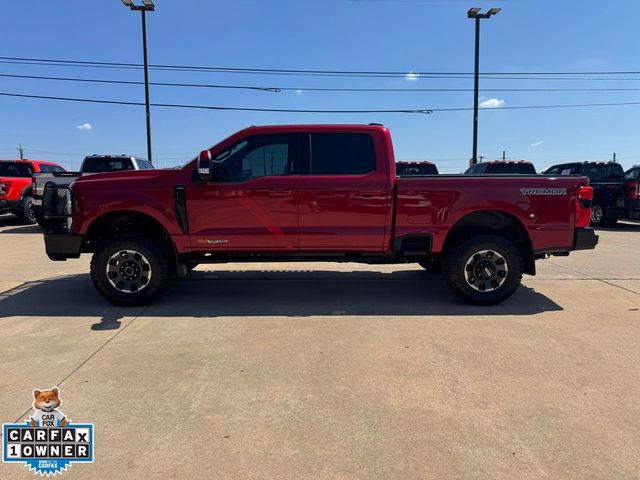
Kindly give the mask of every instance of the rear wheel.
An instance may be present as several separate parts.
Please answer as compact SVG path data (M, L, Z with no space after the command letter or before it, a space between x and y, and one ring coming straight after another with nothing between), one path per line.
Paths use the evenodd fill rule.
M147 305L159 297L165 291L168 281L168 267L167 260L161 249L151 240L143 236L133 235L122 235L105 240L97 249L92 258L91 265L91 277L95 287L102 296L112 303L122 306L134 306Z
M444 270L445 280L454 293L467 302L479 305L488 305L500 303L512 295L520 284L523 272L523 264L520 252L513 243L498 235L479 235L456 246L453 250L445 259Z
M602 227L608 224L605 218L605 212L604 208L602 204L598 202L593 202L591 208L591 214L590 218L591 222L591 226L598 227Z
M21 205L21 209L15 212L17 216L20 223L25 224L35 224L37 220L36 218L34 205L33 204L33 199L30 195L23 198Z

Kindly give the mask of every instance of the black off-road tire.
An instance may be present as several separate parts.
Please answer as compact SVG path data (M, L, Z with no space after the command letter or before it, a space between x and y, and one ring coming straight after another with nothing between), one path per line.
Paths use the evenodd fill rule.
M167 259L161 247L152 240L142 235L126 234L109 238L98 246L91 260L90 273L95 287L101 295L111 303L121 306L141 306L150 304L163 294L168 284L169 272ZM148 265L150 273L148 280L138 291L132 292L119 289L111 283L107 271L110 260L115 256L119 256L124 252L137 252L143 259L139 265Z
M50 223L50 221L44 218L44 213L42 207L37 207L37 205L34 209L34 210L36 221L41 228L43 228L47 227Z
M517 247L510 241L498 235L486 234L481 234L463 242L454 247L444 258L443 271L446 282L453 292L467 303L478 305L491 305L499 303L510 297L520 285L523 273L523 262L521 254ZM475 254L484 251L493 252L503 259L507 269L502 284L490 291L480 291L476 288L483 285L471 286L467 270L467 263L472 262ZM483 260L482 255L478 260ZM488 288L494 288L490 284ZM469 266L473 269L473 264Z
M25 196L21 203L21 209L15 212L18 218L18 221L22 224L29 225L37 223L33 202L33 198L30 196Z

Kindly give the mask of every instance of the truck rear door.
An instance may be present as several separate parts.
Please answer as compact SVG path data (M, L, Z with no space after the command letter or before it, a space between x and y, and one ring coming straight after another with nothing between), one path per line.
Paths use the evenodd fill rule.
M392 191L389 168L383 135L377 132L347 131L343 130L334 132L326 131L309 133L304 151L306 159L300 179L299 196L299 242L301 251L381 251L384 247L385 232L390 228L391 219Z

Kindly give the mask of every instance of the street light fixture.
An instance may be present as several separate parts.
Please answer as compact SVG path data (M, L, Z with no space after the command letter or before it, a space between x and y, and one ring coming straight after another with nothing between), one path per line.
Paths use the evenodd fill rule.
M146 11L155 11L155 6L152 0L142 0L143 5L136 5L133 0L122 0L122 3L133 11L140 11L142 20L142 34L143 46L144 68L145 92L146 119L147 141L147 151L148 161L152 163L151 132L150 101L149 94L149 82L148 69L147 46L146 23Z
M479 65L480 43L480 19L488 19L501 11L501 8L492 8L485 13L481 13L481 8L470 8L467 13L468 18L475 19L475 59L474 82L474 110L473 133L473 151L470 165L477 165L478 127L479 105Z

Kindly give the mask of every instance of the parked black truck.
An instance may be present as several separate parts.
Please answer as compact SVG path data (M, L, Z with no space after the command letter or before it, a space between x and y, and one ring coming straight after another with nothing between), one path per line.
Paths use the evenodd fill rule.
M640 181L625 177L625 172L620 164L613 162L574 162L555 165L543 172L548 175L572 175L576 174L587 176L590 180L589 185L593 187L594 193L591 210L591 225L598 227L614 225L619 219L640 219Z

